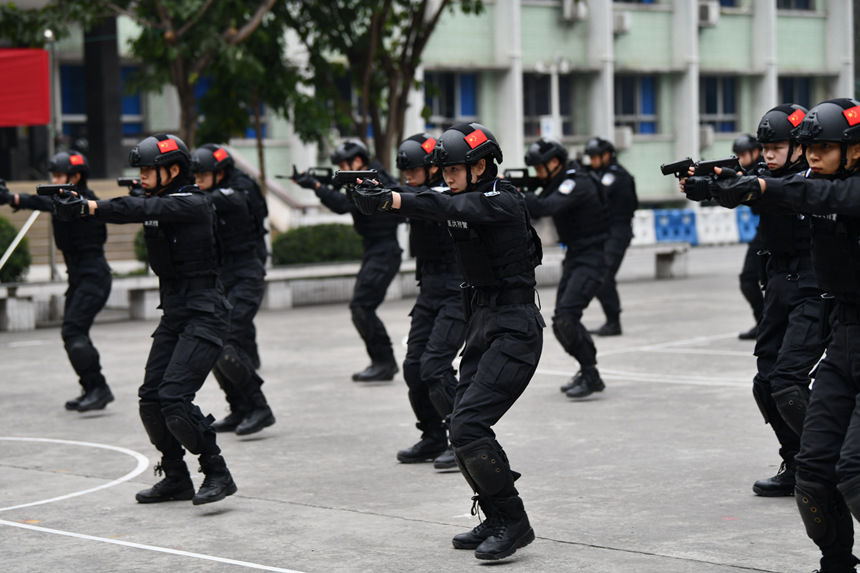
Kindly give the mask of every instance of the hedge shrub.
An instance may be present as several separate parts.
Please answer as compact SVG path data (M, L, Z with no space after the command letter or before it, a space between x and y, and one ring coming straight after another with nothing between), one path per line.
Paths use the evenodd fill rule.
M28 240L26 235L17 246L14 252L0 271L0 282L4 283L11 282L21 282L25 280L31 261L29 250ZM18 231L8 219L0 217L0 258L4 254L9 246L17 235Z
M148 266L148 252L145 241L143 227L142 227L135 236L133 245L136 259Z
M355 231L352 225L333 223L294 228L279 235L272 241L272 257L274 265L282 265L355 260L361 259L363 248L361 238Z

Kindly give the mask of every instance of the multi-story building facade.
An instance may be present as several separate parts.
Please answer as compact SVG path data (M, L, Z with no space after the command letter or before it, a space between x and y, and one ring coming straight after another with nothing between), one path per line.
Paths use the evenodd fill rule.
M684 157L715 158L731 154L731 143L741 132L754 133L761 114L779 103L792 102L809 107L825 99L854 96L853 3L847 0L646 0L622 2L607 0L486 0L480 16L447 10L426 50L420 76L428 87L413 94L406 132L439 132L456 121L479 121L491 129L502 144L506 167L522 167L525 148L542 133L557 136L575 155L594 134L614 141L621 161L636 177L640 199L646 204L678 199L676 181L660 175L659 164ZM124 132L131 142L144 133L176 129L179 113L174 94L167 89L162 93L125 96L123 107ZM327 162L315 148L298 141L285 118L265 117L267 173L290 173L292 163L301 168ZM72 68L81 65L80 37L67 40L58 52L57 63L61 86L62 131L73 137L85 119L73 94L79 89ZM252 169L258 164L253 139L236 139L230 144ZM284 192L301 203L314 202L310 194L286 184ZM127 21L119 26L121 34L135 33ZM429 122L420 116L425 104L430 110Z

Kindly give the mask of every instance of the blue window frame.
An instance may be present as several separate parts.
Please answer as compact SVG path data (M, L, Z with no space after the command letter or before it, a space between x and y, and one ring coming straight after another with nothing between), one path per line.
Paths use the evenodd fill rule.
M735 77L729 76L700 76L700 124L713 126L715 132L735 132L738 128L737 90L737 82Z
M783 77L779 79L780 91L780 102L793 103L803 106L808 109L814 105L812 98L812 79L808 77Z
M656 134L658 130L657 115L656 76L646 75L641 76L633 75L617 75L614 80L615 98L614 104L615 118L615 126L630 126L636 134Z
M426 123L426 129L432 129L436 128L445 129L458 122L477 120L478 83L476 74L468 73L444 72L425 72L424 83L425 107L429 110L429 117Z

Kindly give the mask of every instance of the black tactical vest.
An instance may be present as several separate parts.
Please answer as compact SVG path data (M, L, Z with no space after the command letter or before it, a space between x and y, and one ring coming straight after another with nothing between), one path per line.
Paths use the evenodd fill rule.
M860 219L835 215L812 215L813 261L817 280L820 289L835 296L838 302L857 306L860 302L860 244Z
M783 257L809 256L812 247L811 240L811 226L807 216L791 214L787 215L769 213L765 211L760 214L759 230L764 241L765 247L772 255Z
M106 224L91 218L68 221L63 221L56 217L52 217L52 222L55 246L64 253L77 254L90 251L102 254L107 237ZM96 195L87 188L78 190L85 199L92 200L97 200Z
M218 237L222 251L226 254L234 254L245 253L255 248L259 237L258 227L249 207L248 202L242 190L224 189L217 189L212 192L215 210ZM219 208L219 204L224 206Z
M144 223L144 236L148 251L148 256L151 268L160 278L172 280L217 275L214 217L214 209L209 202L209 223L198 223L163 221L148 221ZM183 186L173 193L202 193L199 189L193 186ZM154 196L147 200L164 200Z
M540 239L524 215L523 220L504 224L476 224L460 221L448 221L448 230L454 241L457 259L467 283L474 287L500 288L504 286L505 280L523 273L531 272L542 261L542 251ZM520 193L511 187L498 185L498 189L502 192ZM523 203L523 213L528 211Z
M578 178L590 177L596 191L589 196L589 200L575 208L564 210L554 213L552 217L559 236L559 240L570 248L576 248L580 244L590 244L599 240L605 240L612 222L612 216L608 199L604 188L594 173L588 174L579 173L574 177L575 169L558 178L556 184L549 188L551 193L560 193L559 188L565 184L565 180L570 179L575 182ZM577 193L578 189L574 188L570 193Z

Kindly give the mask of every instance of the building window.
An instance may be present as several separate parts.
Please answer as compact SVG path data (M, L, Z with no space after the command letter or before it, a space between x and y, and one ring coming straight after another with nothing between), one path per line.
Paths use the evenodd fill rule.
M559 76L560 107L560 111L562 123L562 136L570 136L574 135L573 103L574 83L574 76L570 74Z
M446 129L458 122L468 122L477 120L477 74L445 72L426 72L424 79L425 106L429 111L429 117L426 123L426 129Z
M792 103L800 105L808 109L812 107L813 103L811 100L812 82L811 78L805 77L784 77L779 80L781 94L780 99L781 102Z
M126 90L126 83L129 77L137 71L136 67L125 66L121 68L121 110L122 132L124 137L138 137L144 134L144 127L142 103L142 99L139 92L129 94Z
M524 133L527 137L532 136L537 137L541 135L541 117L551 115L551 76L547 74L525 73L523 79Z
M777 0L777 9L792 10L814 10L814 0Z
M620 3L641 4L655 4L659 2L656 0L614 0L612 1Z
M82 65L75 65L65 64L60 66L61 96L61 122L63 135L71 140L84 137L86 129L86 94L84 76L84 69Z
M616 126L630 126L634 133L649 134L657 134L656 97L656 80L654 76L634 76L624 75L615 77L614 83L615 89L615 97L614 106Z
M737 0L720 0L720 6L723 7L737 7Z
M208 76L201 76L195 86L195 100L197 102L198 121L205 119L204 115L200 113L199 100L208 93L212 86L212 77ZM248 126L242 134L242 137L248 139L255 139L256 135L251 107L243 103L242 105L246 107L250 116ZM267 138L267 120L266 107L264 104L260 104L261 115L260 119L261 123L261 134L262 138Z
M700 80L700 124L713 126L715 132L732 132L737 131L738 119L736 86L736 78L732 77L702 76Z

